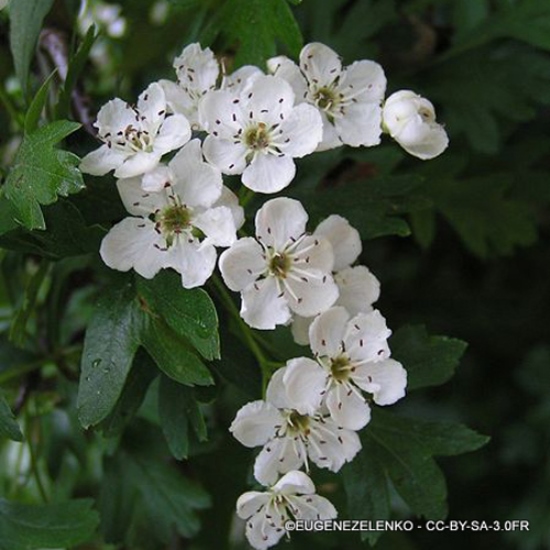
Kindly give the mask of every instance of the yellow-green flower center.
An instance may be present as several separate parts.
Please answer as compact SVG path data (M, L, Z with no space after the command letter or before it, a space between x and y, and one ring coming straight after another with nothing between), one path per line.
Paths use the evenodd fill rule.
M269 146L270 142L270 137L269 132L265 123L261 122L256 125L250 127L245 131L244 140L245 145L249 148L255 150L260 150L264 149Z
M188 208L182 205L175 205L166 208L159 212L156 217L157 226L165 238L168 246L171 246L176 235L181 233L190 227L191 214Z
M333 379L342 382L346 382L349 378L350 370L350 361L348 357L344 354L339 356L331 359L330 364L330 368Z
M321 109L325 111L331 111L336 105L338 101L338 97L335 92L331 89L327 87L321 87L314 95L317 106Z
M288 430L293 434L303 433L307 434L309 431L309 416L301 414L294 410L288 414L287 420Z
M283 253L275 253L269 261L268 267L270 274L278 278L285 278L291 266L291 260L288 256Z

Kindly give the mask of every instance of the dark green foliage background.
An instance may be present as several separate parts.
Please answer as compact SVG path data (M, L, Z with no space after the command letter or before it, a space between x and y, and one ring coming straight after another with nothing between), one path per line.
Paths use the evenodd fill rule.
M379 411L362 435L364 452L338 476L316 470L314 478L321 492L333 500L344 518L447 517L451 519L530 520L529 532L389 533L384 536L330 533L293 536L286 548L364 548L375 541L378 549L485 548L532 550L550 548L550 139L550 0L169 0L171 15L161 27L150 24L148 0L120 0L130 29L126 38L110 41L111 71L103 74L84 61L94 36L78 39L73 32L78 0L38 1L31 22L10 33L7 13L0 13L0 81L17 71L24 90L7 98L15 113L0 108L0 140L4 157L11 135L24 136L18 155L1 165L0 218L0 550L81 544L82 549L244 548L241 542L228 543L236 497L252 485L252 454L229 436L227 428L239 406L261 396L261 373L215 284L205 286L216 307L201 289L178 294L178 277L166 273L152 281L109 271L96 254L103 234L125 214L111 178L81 178L74 161L97 145L94 140L72 123L55 119L76 119L69 109L70 87L77 84L96 110L115 94L130 101L153 79L174 77L170 63L187 43L199 40L225 56L229 65L256 64L280 52L296 58L303 43L320 40L338 51L347 63L368 57L383 64L391 91L410 88L432 99L451 139L449 149L439 158L425 163L408 156L388 139L374 149L339 149L300 160L297 179L284 193L303 200L314 224L333 212L347 217L365 239L361 259L383 283L379 306L394 331L391 348L409 370L410 395L390 410ZM45 25L64 33L74 57L65 89L54 76L48 83L34 57L36 34L46 13ZM24 434L37 453L26 483L15 480L13 451ZM261 336L273 362L280 363L297 353L285 329ZM38 535L23 536L15 517L37 525ZM12 9L19 18L34 0L12 0ZM54 503L45 511L30 506L42 503L42 492ZM402 464L375 442L381 440L401 456ZM399 476L401 464L411 465L414 476ZM50 125L38 124L44 104ZM253 198L247 216L266 199ZM120 335L115 347L107 340L114 330ZM460 424L492 438L487 441ZM52 103L49 90L60 92Z

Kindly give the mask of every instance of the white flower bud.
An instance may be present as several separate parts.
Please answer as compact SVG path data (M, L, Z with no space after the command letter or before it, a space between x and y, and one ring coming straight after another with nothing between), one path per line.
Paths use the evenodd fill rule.
M434 105L428 100L409 90L401 90L389 96L384 105L382 113L383 127L408 153L423 160L431 159L442 153L448 147L448 138L444 127L437 123Z

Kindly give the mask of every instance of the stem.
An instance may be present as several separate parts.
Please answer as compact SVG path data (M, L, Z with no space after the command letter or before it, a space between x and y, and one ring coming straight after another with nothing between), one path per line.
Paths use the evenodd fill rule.
M255 195L254 191L248 188L243 186L240 191L239 194L239 201L241 205L244 209L253 198Z
M15 108L12 103L2 86L0 86L0 100L4 105L12 120L19 128L23 128L22 119L20 115Z
M28 429L28 435L27 439L31 462L31 470L38 488L40 494L44 502L47 503L49 499L48 498L39 470L37 462L37 458L35 450L33 446L32 435L32 421L35 419L31 419L29 414L28 407L25 410L26 421Z
M258 344L254 333L248 325L243 321L237 308L231 297L228 293L225 286L222 282L217 274L214 274L212 278L218 294L223 303L227 306L229 313L233 316L237 323L244 339L248 345L250 350L258 361L262 372L262 392L264 396L269 379L273 370L273 362L269 361Z

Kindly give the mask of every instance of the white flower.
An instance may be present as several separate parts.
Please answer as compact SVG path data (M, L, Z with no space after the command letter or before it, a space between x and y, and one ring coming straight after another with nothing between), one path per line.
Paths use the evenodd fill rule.
M443 126L436 122L436 116L434 107L430 101L409 90L401 90L389 96L386 101L383 108L383 126L392 137L410 154L423 160L431 159L442 153L448 146L448 137Z
M215 91L207 94L199 105L199 119L203 128L209 133L204 142L204 153L207 160L219 168L225 174L242 174L242 183L252 190L263 193L275 193L287 186L294 177L296 168L293 158L302 157L314 151L322 136L322 121L316 109L306 104L294 105L295 98L291 87L286 81L272 76L260 75L251 79L247 86Z
M118 179L117 185L125 207L133 217L126 218L112 228L102 241L100 252L102 259L109 267L123 271L133 269L145 278L152 278L160 269L171 267L181 274L182 284L186 289L203 285L214 269L217 256L215 246L229 246L235 241L237 224L242 222L242 210L236 206L236 199L229 190L224 190L220 172L202 160L199 140L192 140L166 165L161 165L141 178Z
M182 146L189 140L191 134L188 120L182 115L166 116L166 102L165 95L159 84L153 83L139 97L136 108L117 98L110 101L100 109L95 125L98 129L98 136L104 143L99 149L88 154L81 161L80 168L83 172L95 175L103 175L114 169L114 175L118 178L129 178L143 174L155 168L163 155Z
M335 259L333 268L335 281L339 290L339 296L334 305L344 306L351 316L361 312L368 313L372 311L372 305L380 296L380 283L367 267L360 265L354 267L350 266L360 255L362 248L360 236L357 230L351 226L345 218L337 215L331 215L320 223L312 235L326 237L333 247ZM292 332L295 342L306 346L309 342L309 329L314 317L303 317L295 314L292 324Z
M338 291L331 274L333 266L333 251L328 239L309 235L305 232L308 215L299 201L283 197L269 200L258 211L255 219L257 240L250 237L240 239L221 255L219 265L225 283L231 290L241 292L242 301L241 316L252 327L262 329L273 329L277 325L290 322L292 312L304 316L313 316L329 308L337 298Z
M360 440L355 432L338 426L328 415L326 411L317 410L301 403L296 403L289 399L283 380L289 365L285 366L274 373L267 387L266 401L255 401L247 404L239 410L230 428L235 438L247 447L264 446L255 461L254 474L257 480L264 485L273 483L279 475L292 470L301 468L303 464L309 472L309 461L335 472L339 471L345 462L350 462L361 448ZM290 360L288 365L292 364L294 360Z
M317 361L304 358L296 359L286 370L283 380L290 401L312 408L322 404L327 407L333 420L339 425L350 430L359 430L370 421L370 407L361 390L370 394L374 402L379 405L390 405L405 395L406 372L400 363L389 358L390 353L387 340L391 333L380 313L376 310L368 314L360 313L352 318L344 307L334 307L318 316L311 325L309 336L311 348Z
M228 75L224 75L221 84L220 89L230 90L234 93L240 93L258 77L265 74L258 67L250 65L245 65Z
M185 115L194 130L202 130L198 118L198 107L201 100L206 93L215 89L220 71L219 64L210 48L202 49L199 43L192 43L184 48L181 54L175 58L173 65L177 75L177 83L166 80L159 81L165 92L170 112L179 113Z
M290 471L266 492L253 491L247 492L240 496L236 505L237 513L240 518L247 520L246 527L246 536L250 544L258 550L264 550L276 544L286 534L285 523L288 519L318 520L334 519L337 515L337 511L328 499L315 494L315 487L312 481L305 473L298 471Z
M316 106L322 114L323 122L323 138L317 149L318 151L330 149L345 144L353 146L372 146L380 143L381 127L381 106L386 86L386 80L382 67L369 59L357 61L348 66L343 67L339 56L329 47L320 43L310 43L301 50L299 67L289 59L283 56L273 58L268 61L268 69L275 75L285 79L292 85L297 98Z

